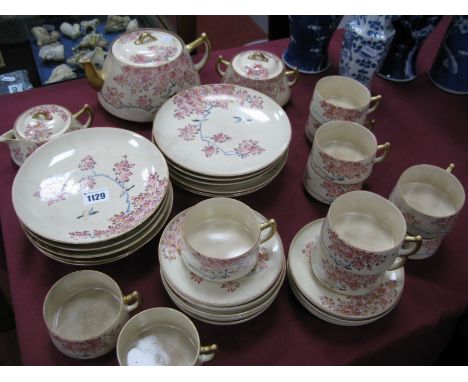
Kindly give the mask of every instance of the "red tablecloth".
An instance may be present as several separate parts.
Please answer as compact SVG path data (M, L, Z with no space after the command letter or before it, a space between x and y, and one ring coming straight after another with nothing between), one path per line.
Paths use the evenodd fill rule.
M203 343L217 343L221 351L210 365L311 365L374 364L427 364L435 359L447 343L458 320L468 306L468 275L467 238L468 214L465 207L456 227L444 241L438 253L430 259L410 262L406 267L405 291L396 309L381 320L365 327L341 327L324 322L307 312L295 299L287 283L283 285L277 299L266 312L249 322L231 327L209 325L195 320ZM464 185L468 185L468 97L444 93L429 82L427 73L447 24L446 19L422 48L418 66L419 76L413 82L405 84L390 83L376 77L372 91L383 95L383 102L374 116L376 123L375 133L379 142L391 141L393 150L385 162L376 166L366 185L367 189L387 197L402 171L413 164L427 163L445 167L451 162L456 163L455 173ZM63 356L51 342L42 318L42 306L45 295L52 284L66 274L80 268L59 264L36 251L23 234L11 203L11 187L17 168L11 161L8 148L4 144L0 150L0 216L22 360L25 365L115 365L117 360L114 352L93 361L76 361ZM324 75L307 76L303 74L293 89L291 102L285 107L292 124L293 132L289 158L281 174L265 188L240 199L264 215L276 219L286 252L294 235L308 222L325 216L328 207L308 197L302 186L302 174L310 149L304 133L309 104L316 81ZM96 112L94 126L110 126L126 128L150 137L151 125L130 123L120 120L105 112L97 102L96 94L84 80L76 80L19 94L0 97L0 132L12 128L15 119L25 109L41 103L58 103L75 111L88 102ZM157 255L158 237L127 259L95 268L108 274L119 283L123 291L139 290L145 299L142 309L158 306L174 306L161 285ZM218 53L229 59L242 48L215 53L201 73L202 83L219 82L214 66ZM175 201L172 216L203 198L175 188ZM338 32L331 41L333 68L325 74L336 74L342 33ZM287 45L288 40L277 40L259 46L280 55Z

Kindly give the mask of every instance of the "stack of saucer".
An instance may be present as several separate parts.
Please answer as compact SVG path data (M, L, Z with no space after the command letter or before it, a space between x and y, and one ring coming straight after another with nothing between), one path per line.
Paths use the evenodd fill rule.
M63 135L39 148L24 163L16 175L12 190L13 205L25 233L35 247L46 256L63 263L88 266L113 262L135 252L154 237L162 229L172 210L173 194L168 177L168 170L164 157L154 145L144 137L126 130L111 128L92 128Z
M219 325L231 325L243 323L259 315L267 309L275 299L283 282L286 272L286 263L281 240L277 232L272 238L260 245L257 263L249 273L237 279L226 281L212 281L201 277L189 269L183 259L185 247L182 230L184 218L189 210L185 210L175 217L167 226L162 235L159 246L159 260L163 284L169 296L178 308L188 315L203 322ZM259 222L266 222L265 218L258 214Z
M345 295L332 290L319 281L313 271L312 264L320 253L319 239L324 219L319 219L308 224L297 233L290 246L288 257L288 277L290 286L296 298L308 311L324 321L343 326L359 326L372 323L388 314L397 304L402 294L404 283L404 268L385 272L375 288L371 292L359 295Z
M166 158L173 183L191 192L207 196L237 196L253 192L267 185L279 174L286 162L291 135L291 128L289 120L285 112L277 103L267 96L254 90L231 84L215 84L195 87L181 92L166 102L159 110L154 120L152 136L153 141L160 149Z

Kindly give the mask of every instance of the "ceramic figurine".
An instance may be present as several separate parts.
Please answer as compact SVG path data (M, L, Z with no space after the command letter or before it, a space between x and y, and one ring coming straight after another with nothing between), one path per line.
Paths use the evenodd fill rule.
M65 64L61 64L56 67L52 72L49 78L45 83L48 84L52 83L66 80L73 79L77 77L77 75L73 70L72 68Z
M435 60L430 70L429 75L430 80L438 87L443 90L455 94L468 94L468 16L453 16L452 22L446 32Z
M128 24L126 28L126 31L131 31L135 30L139 28L139 24L137 19L132 19Z
M393 22L396 32L388 53L383 63L378 75L390 81L399 82L404 82L413 80L416 76L416 63L419 51L423 43L441 20L442 16L434 16L412 15L410 16L402 16L398 18Z
M90 20L81 21L80 25L83 32L86 34L97 31L96 30L96 29L100 22L99 19L95 18L96 19Z
M67 22L63 22L60 26L60 31L66 36L74 40L80 36L80 25L76 23L74 24L73 25Z
M60 35L61 34L57 31L53 31L49 32L46 28L38 26L39 27L34 27L31 29L31 33L33 34L36 39L37 43L39 47L50 44L58 40Z
M120 16L110 15L112 16L108 16L105 27L105 31L108 32L114 32L125 31L130 21L130 17L128 16Z
M370 16L355 16L350 22L346 24L340 54L340 62L339 75L350 77L360 82L370 89L372 80L375 74L379 69L385 58L392 42L395 32L392 22L394 16L383 16L374 15Z
M64 47L60 42L54 42L54 43L47 45L43 46L39 51L39 56L44 62L49 61L54 61L59 62L64 61L65 58Z
M331 16L321 15L319 16L289 16L290 35L290 41L287 49L283 54L283 60L288 67L295 68L301 73L310 74L314 74L322 72L328 69L331 65L328 56L328 47L332 36L340 22L342 16Z

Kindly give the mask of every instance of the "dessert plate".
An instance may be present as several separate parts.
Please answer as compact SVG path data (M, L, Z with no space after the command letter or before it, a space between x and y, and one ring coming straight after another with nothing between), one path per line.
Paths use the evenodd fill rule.
M282 243L278 233L260 246L258 263L250 273L240 279L223 282L215 282L204 279L189 271L182 259L181 253L183 249L182 240L182 223L187 210L185 210L172 219L165 229L161 237L158 250L160 267L166 281L178 294L187 300L209 306L218 307L236 306L247 303L258 298L271 288L282 271L284 262L284 253ZM259 214L259 220L263 222L268 221Z
M231 84L212 84L194 87L179 93L167 101L156 114L153 125L153 140L167 158L178 166L199 174L211 176L231 176L246 175L261 170L278 160L287 150L291 137L291 125L286 113L275 101L261 93L251 89Z
M13 206L19 219L29 230L46 239L69 244L85 244L105 241L124 235L147 220L159 207L167 190L169 182L167 164L162 154L150 141L138 134L126 130L114 128L92 128L65 134L42 146L27 159L16 175L12 190Z
M289 273L296 287L309 302L328 314L343 320L371 319L388 311L396 304L402 294L404 283L404 269L400 268L393 271L386 271L383 279L372 292L363 295L349 296L334 292L323 285L318 281L313 273L311 264L313 256L312 250L316 240L318 240L324 219L318 219L308 224L299 231L291 242L288 255L288 261Z

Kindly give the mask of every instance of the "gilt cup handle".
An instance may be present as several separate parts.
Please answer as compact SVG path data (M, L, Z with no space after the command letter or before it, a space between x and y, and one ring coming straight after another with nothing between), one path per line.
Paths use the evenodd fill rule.
M223 77L226 75L226 71L224 71L221 69L221 65L223 65L227 67L231 64L230 63L229 61L224 59L222 55L221 54L218 58L216 65L216 70L218 74L222 77Z
M452 173L455 167L455 164L454 163L450 163L447 169L446 170L447 172Z
M262 231L265 229L270 228L270 231L268 235L264 238L260 240L260 244L265 242L269 240L274 236L277 231L277 225L275 220L273 219L271 219L266 222L261 224L260 227L260 231Z
M83 126L83 128L87 128L90 127L92 123L94 118L94 114L92 110L89 106L88 104L85 104L82 109L81 109L73 115L74 119L78 119L82 114L86 112L88 114L88 118L86 122Z
M137 309L142 303L142 298L139 292L135 291L133 291L133 292L123 297L123 302L126 309L129 313L130 313Z
M382 144L377 146L377 151L383 150L382 151L384 152L382 154L374 159L374 163L379 163L386 159L390 151L391 145L389 142L384 143L386 144Z
M201 70L206 64L210 56L211 52L211 44L208 38L206 33L202 33L201 36L191 43L187 44L186 47L189 53L195 49L202 44L206 45L205 46L205 51L204 55L200 61L198 63L194 64L195 69L197 72Z
M370 106L368 110L368 113L371 113L375 111L378 107L383 98L382 95L379 95L371 97L370 104Z
M285 75L288 80L288 86L290 87L294 86L297 82L299 73L296 67L291 70L287 71L285 71Z

